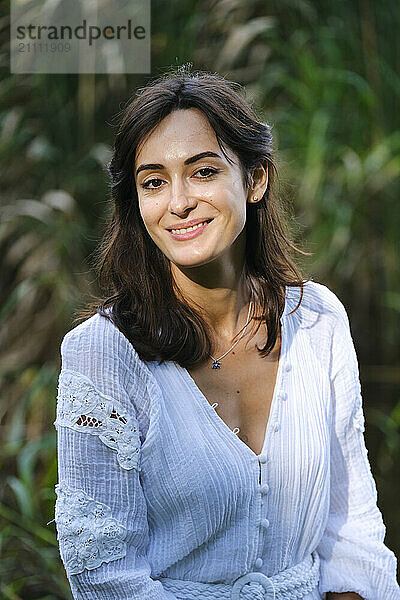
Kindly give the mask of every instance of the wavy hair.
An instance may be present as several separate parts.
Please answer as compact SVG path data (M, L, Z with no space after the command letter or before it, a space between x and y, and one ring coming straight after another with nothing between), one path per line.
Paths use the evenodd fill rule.
M268 165L269 179L267 190L259 202L246 205L246 238L243 274L248 299L258 302L262 313L256 317L254 305L252 317L259 327L264 321L268 334L266 345L257 351L264 357L275 347L284 306L286 286L301 286L301 295L295 311L303 298L303 276L292 255L294 251L305 256L311 254L296 247L291 239L290 220L283 205L275 197L273 193L277 171L273 161L271 127L258 119L240 84L227 80L218 74L201 71L191 72L181 67L165 73L138 90L123 111L116 137L111 161L108 165L111 191L112 209L103 238L95 254L95 267L102 296L93 298L85 307L76 313L78 321L97 313L112 321L131 343L142 360L163 362L171 359L186 368L203 364L214 351L213 334L199 305L183 298L173 279L170 262L148 234L141 217L134 175L135 156L139 145L165 117L174 111L192 108L198 109L206 116L227 159L226 146L239 158L246 190L252 186L256 168Z

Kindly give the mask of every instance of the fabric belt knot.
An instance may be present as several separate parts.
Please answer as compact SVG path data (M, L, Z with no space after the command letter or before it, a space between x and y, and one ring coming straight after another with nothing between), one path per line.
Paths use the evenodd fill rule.
M261 573L249 573L237 579L234 583L231 591L230 600L276 600L276 593L274 584L272 580Z
M180 600L206 600L210 599L221 600L292 600L302 598L313 590L319 584L320 564L318 552L314 552L303 561L275 575L269 577L259 572L250 572L236 579L232 585L217 583L204 583L187 580L180 580L164 577L157 578L165 588L173 593Z

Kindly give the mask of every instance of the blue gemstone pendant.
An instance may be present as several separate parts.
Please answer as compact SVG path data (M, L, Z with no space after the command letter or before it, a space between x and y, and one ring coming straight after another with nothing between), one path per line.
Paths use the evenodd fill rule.
M221 363L217 360L215 360L212 366L213 369L220 369Z

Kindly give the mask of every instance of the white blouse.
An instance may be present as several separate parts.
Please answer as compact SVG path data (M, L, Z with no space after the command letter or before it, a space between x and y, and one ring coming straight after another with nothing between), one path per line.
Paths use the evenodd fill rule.
M364 439L364 421L357 359L345 308L335 294L322 284L307 281L300 307L292 315L300 294L299 287L287 287L285 309L281 318L282 342L276 382L262 452L257 456L222 420L186 370L171 360L163 364L141 361L131 343L107 320L97 314L68 332L63 341L56 425L58 436L58 472L56 520L60 552L75 600L190 600L190 593L172 591L167 580L231 586L242 576L271 578L315 554L319 559L318 583L303 596L303 600L323 600L327 591L354 591L366 600L400 600L400 589L396 580L396 558L384 543L385 529L377 503L377 491L368 460ZM195 597L201 600L211 597L199 591Z

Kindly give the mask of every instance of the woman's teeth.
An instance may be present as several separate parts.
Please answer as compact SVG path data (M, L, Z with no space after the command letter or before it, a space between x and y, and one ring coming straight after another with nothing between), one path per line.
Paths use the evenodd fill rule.
M171 229L172 233L177 234L184 234L184 233L192 231L196 229L204 226L207 222L208 221L205 221L201 223L191 227L182 229Z

